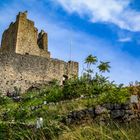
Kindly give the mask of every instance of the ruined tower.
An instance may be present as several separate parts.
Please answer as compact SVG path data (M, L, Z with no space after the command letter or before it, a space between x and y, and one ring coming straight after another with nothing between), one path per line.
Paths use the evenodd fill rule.
M27 12L21 12L16 16L16 21L11 23L9 27L4 32L2 36L1 46L0 51L0 93L5 93L13 91L15 86L16 87L21 88L22 92L24 92L32 86L32 85L37 84L43 84L55 79L63 83L65 79L67 79L73 77L78 76L78 63L73 61L65 62L65 61L52 58L50 58L50 53L48 50L48 35L42 29L40 33L39 34L37 29L34 25L34 22L28 19L27 18Z
M26 54L35 55L43 57L50 58L50 53L48 50L48 38L47 33L46 33L42 30L38 35L38 31L36 27L34 27L34 22L28 19L27 18L27 12L21 13L21 12L17 15L15 23L12 22L7 30L3 33L1 45L1 50L6 51L12 51L19 54Z

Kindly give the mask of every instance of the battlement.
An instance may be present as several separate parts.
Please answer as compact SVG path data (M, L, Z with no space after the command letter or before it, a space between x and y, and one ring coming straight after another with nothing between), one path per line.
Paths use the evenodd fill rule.
M19 18L27 19L27 11L23 12L19 12L19 13L16 18L17 21L21 19Z

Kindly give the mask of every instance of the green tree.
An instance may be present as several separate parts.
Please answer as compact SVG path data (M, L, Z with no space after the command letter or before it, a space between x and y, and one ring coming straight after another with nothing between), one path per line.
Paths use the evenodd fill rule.
M96 64L98 60L97 61L97 57L92 55L91 53L85 60L85 62L87 65L86 73L85 73L88 79L91 79L91 76L93 72L93 69L91 69L91 65L94 64Z
M111 62L104 62L100 61L100 63L98 67L99 71L102 72L107 72L105 71L110 72L109 68L110 69L111 68L109 64Z
M87 63L87 68L90 69L91 64L96 64L97 60L98 61L96 56L94 56L90 54L85 60L86 65Z

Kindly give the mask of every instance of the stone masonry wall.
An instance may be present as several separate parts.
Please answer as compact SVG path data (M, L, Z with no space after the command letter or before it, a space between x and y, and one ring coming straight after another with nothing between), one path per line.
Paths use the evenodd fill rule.
M98 105L94 107L88 108L81 110L77 111L73 111L71 112L62 119L62 122L67 124L69 125L76 124L80 124L84 122L86 122L90 120L101 124L106 124L112 120L115 122L117 121L122 123L123 122L129 122L133 120L140 120L140 112L137 111L133 109L133 104L128 103L122 104L115 104L107 103L109 104L99 105Z
M77 76L78 74L78 63L74 62L71 62L67 63L63 61L55 59L51 59L43 58L37 56L23 55L18 54L14 53L0 53L0 89L2 93L6 93L8 91L13 91L15 86L22 89L22 92L24 92L30 87L34 84L39 83L44 83L51 80L56 79L62 82L64 74L65 75L70 75L74 76L73 75ZM72 70L69 70L70 64L72 68L70 69Z

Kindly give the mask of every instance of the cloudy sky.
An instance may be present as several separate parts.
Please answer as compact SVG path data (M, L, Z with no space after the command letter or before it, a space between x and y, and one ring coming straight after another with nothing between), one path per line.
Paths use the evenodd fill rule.
M127 84L132 81L140 80L140 0L2 0L0 3L0 37L1 39L2 33L15 18L19 11L28 11L28 18L35 21L35 25L39 30L43 29L48 32L49 38L49 50L51 51L52 57L66 60L67 61L70 59L80 62L80 73L82 72L83 64L85 58L90 54L97 56L100 60L107 61L111 61L111 70L109 74L110 78L118 83L123 83Z

